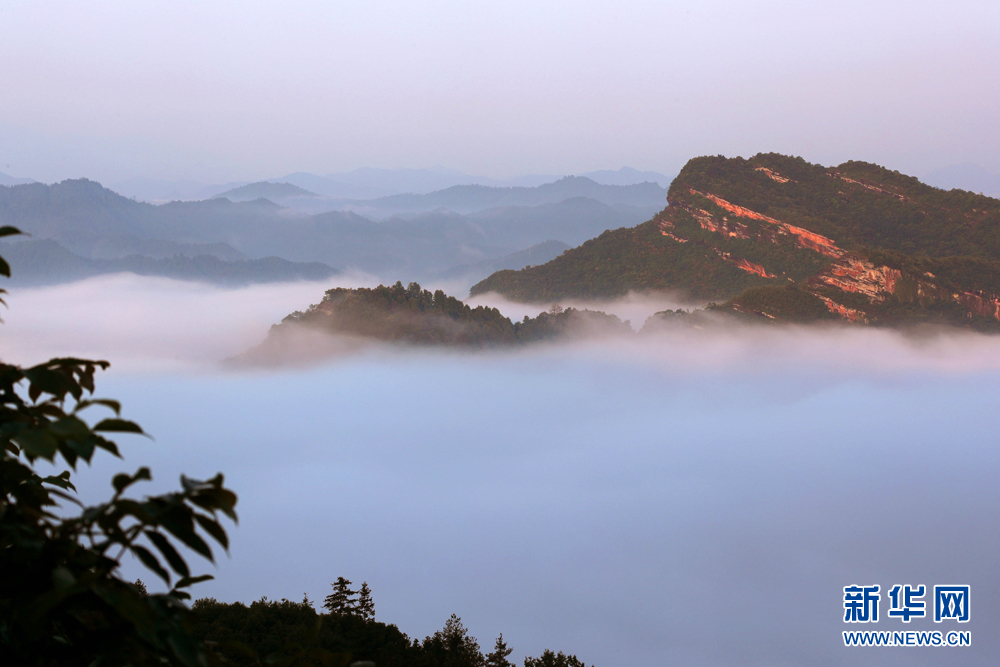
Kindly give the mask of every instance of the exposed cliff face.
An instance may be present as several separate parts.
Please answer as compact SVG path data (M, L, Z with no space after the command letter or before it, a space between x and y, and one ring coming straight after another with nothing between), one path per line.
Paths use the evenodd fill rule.
M851 323L869 324L871 322L864 312L856 309L850 308L834 301L827 296L817 295L820 300L824 303L830 312Z
M909 201L911 200L902 194L885 189L864 181L853 179L838 173L831 173L830 176L839 178L846 182L854 184L872 192L873 192L894 197L900 201Z
M771 217L756 212L744 207L733 204L726 200L710 193L705 193L690 189L691 194L699 195L711 201L718 206L738 217L753 220L758 220L774 225L776 235L788 235L794 238L795 243L801 247L818 252L829 257L840 257L845 253L831 239L803 228L794 226ZM771 237L770 241L775 242Z
M965 308L971 314L1000 320L1000 298L994 295L990 295L976 294L968 292L961 292L952 295L953 300Z
M773 180L779 183L788 183L791 179L783 177L772 170L765 167L755 167L755 171L761 172L763 173Z
M852 322L874 323L886 318L886 307L897 304L915 306L926 309L941 306L960 309L967 318L980 317L1000 322L1000 299L997 295L983 291L957 290L945 280L929 271L920 272L880 265L861 255L847 254L833 263L826 269L809 280L807 289L820 297L831 311ZM853 308L846 306L831 288L842 293L860 296L866 305Z
M895 286L902 276L901 271L884 266L877 266L863 258L855 256L843 256L814 278L812 282L828 285L843 291L865 295L872 300L883 300L895 294Z

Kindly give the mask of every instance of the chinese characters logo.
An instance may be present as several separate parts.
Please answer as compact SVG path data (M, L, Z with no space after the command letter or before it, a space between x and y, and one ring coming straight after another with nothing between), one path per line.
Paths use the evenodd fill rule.
M934 622L941 622L946 619L954 619L961 623L969 621L969 607L970 589L969 585L959 586L951 586L935 585L934 590L934 601L935 605Z
M879 619L880 585L852 585L843 587L844 623L877 623ZM933 598L934 606L934 622L940 623L946 620L954 620L960 623L968 622L970 618L970 585L935 585ZM897 584L887 591L889 605L888 618L897 618L908 624L912 618L924 618L927 613L925 598L927 588L922 584L917 586Z

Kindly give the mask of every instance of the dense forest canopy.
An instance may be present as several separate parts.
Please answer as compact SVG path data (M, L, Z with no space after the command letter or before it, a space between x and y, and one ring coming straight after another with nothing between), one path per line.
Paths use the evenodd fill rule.
M457 615L452 614L441 629L423 639L411 638L394 625L375 620L371 592L365 584L357 591L350 589L351 581L338 577L324 607L327 613L318 613L306 596L301 602L263 598L248 605L238 602L226 603L210 598L198 599L193 606L193 634L198 640L209 643L230 665L260 665L262 657L269 656L268 663L283 657L296 657L303 665L373 663L378 667L515 667L508 657L513 651L504 641L502 633L497 637L493 651L486 653ZM587 667L575 656L545 649L539 658L525 657L524 667Z
M380 285L374 288L335 288L327 291L322 301L303 312L295 312L273 327L269 335L269 345L280 345L284 332L300 327L335 334L355 336L373 340L423 345L457 346L479 348L512 346L579 335L604 334L631 334L630 324L612 315L590 310L565 309L555 306L533 318L527 317L514 323L497 309L485 306L472 307L438 289L433 293L414 282L405 287L399 282L391 286Z

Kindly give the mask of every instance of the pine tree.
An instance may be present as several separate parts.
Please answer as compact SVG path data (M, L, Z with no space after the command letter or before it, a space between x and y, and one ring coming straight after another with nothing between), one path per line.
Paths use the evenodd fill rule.
M326 609L332 614L341 615L350 615L355 613L357 602L353 599L357 592L350 589L351 581L347 580L343 577L338 577L335 583L332 584L333 592L325 598L323 606Z
M371 590L364 581L358 593L359 596L354 608L354 614L365 620L374 620L375 616L374 605L371 595Z
M486 667L516 667L506 658L514 651L504 643L502 632L497 639L494 651L486 655L485 660Z
M474 637L468 635L468 632L457 615L452 614L445 624L444 628L438 631L432 636L425 639L424 650L432 656L432 661L447 667L484 667L485 662L477 641Z
M586 667L585 663L581 661L574 655L566 655L561 651L557 654L549 650L544 650L542 656L538 658L525 657L524 667Z

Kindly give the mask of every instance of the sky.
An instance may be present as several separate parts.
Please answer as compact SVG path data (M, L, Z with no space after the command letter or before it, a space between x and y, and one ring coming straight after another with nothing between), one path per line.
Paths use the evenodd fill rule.
M1000 39L1000 5L994 2L864 1L807 4L799 1L603 2L452 1L390 2L66 2L3 0L0 14L0 172L49 182L83 176L105 182L139 177L220 182L269 178L297 171L327 174L363 167L418 168L439 165L497 179L532 173L574 173L625 166L674 174L690 157L707 154L742 155L777 151L827 165L859 158L918 176L943 167L970 162L1000 173Z

